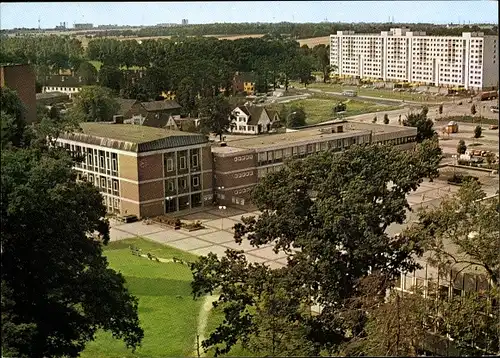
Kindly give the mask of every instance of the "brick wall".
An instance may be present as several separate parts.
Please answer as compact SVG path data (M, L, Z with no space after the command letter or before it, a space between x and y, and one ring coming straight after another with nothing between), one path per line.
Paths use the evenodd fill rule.
M33 123L36 119L36 88L35 84L36 80L34 73L30 65L13 65L11 66L2 66L0 70L0 84L3 88L5 86L17 92L18 95L21 101L24 105L26 109L26 123Z

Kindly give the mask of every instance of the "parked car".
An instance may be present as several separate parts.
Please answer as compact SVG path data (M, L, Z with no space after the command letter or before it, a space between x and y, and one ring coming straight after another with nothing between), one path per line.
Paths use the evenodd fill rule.
M116 219L119 221L126 223L130 223L138 221L138 219L136 215L126 215L124 216L120 216Z
M489 128L490 130L494 130L499 128L499 126L497 125L490 125Z

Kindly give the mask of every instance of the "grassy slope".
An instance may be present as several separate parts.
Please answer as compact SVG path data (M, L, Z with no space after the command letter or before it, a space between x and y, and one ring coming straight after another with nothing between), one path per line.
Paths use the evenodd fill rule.
M169 258L176 257L194 261L195 256L178 250L142 239L129 239L111 243L105 249L105 254L108 258L111 267L123 274L130 290L139 300L139 313L141 322L145 335L142 346L134 354L126 349L123 342L115 339L108 332L99 332L94 342L89 343L81 357L106 357L110 358L127 357L149 357L188 356L192 355L196 335L198 315L202 304L202 299L196 301L192 300L190 283L193 278L188 267L177 263L159 263L132 255L129 249L129 245L134 245L142 249L144 253L149 252L161 258Z

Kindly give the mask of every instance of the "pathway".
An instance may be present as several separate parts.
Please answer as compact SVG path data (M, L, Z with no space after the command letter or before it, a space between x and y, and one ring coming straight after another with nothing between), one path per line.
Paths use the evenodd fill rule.
M219 299L219 295L206 295L198 317L197 335L195 338L195 346L194 356L198 356L198 353L200 357L206 356L204 350L201 346L201 344L205 339L205 332L207 327L209 312L213 307L213 303Z

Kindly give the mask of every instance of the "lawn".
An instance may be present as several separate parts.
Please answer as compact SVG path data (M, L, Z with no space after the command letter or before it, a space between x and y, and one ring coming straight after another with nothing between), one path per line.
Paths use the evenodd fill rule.
M149 252L158 257L167 259L175 257L185 260L195 260L197 256L143 239L128 239L116 242L112 242L103 250L111 267L124 275L128 288L139 300L139 313L141 325L144 330L145 336L141 347L134 353L126 349L124 343L113 338L111 334L106 332L98 332L95 341L89 343L81 357L104 357L108 358L143 357L192 356L194 348L198 322L198 315L203 301L199 299L194 301L191 295L191 286L192 274L188 267L179 263L161 263L132 255L129 246L133 245L141 249L145 254Z
M334 116L331 109L340 101L347 101L347 108L343 116L350 116L374 112L379 112L381 113L401 108L397 106L390 106L380 105L373 102L367 102L343 98L345 97L333 97L329 98L325 97L311 96L313 97L302 100L299 100L286 104L286 106L294 105L303 106L306 116L306 123L310 125L319 123L333 119L339 116Z
M440 102L446 97L438 96L439 97L428 96L427 101L424 95L415 93L401 92L394 92L390 89L378 89L364 88L346 85L343 86L339 84L321 83L316 82L308 85L307 88L312 89L320 89L324 91L337 92L341 93L346 90L356 90L359 96L369 96L374 97L418 102L422 101L435 102ZM296 88L304 88L303 84L296 82L291 82L290 85L292 85Z

